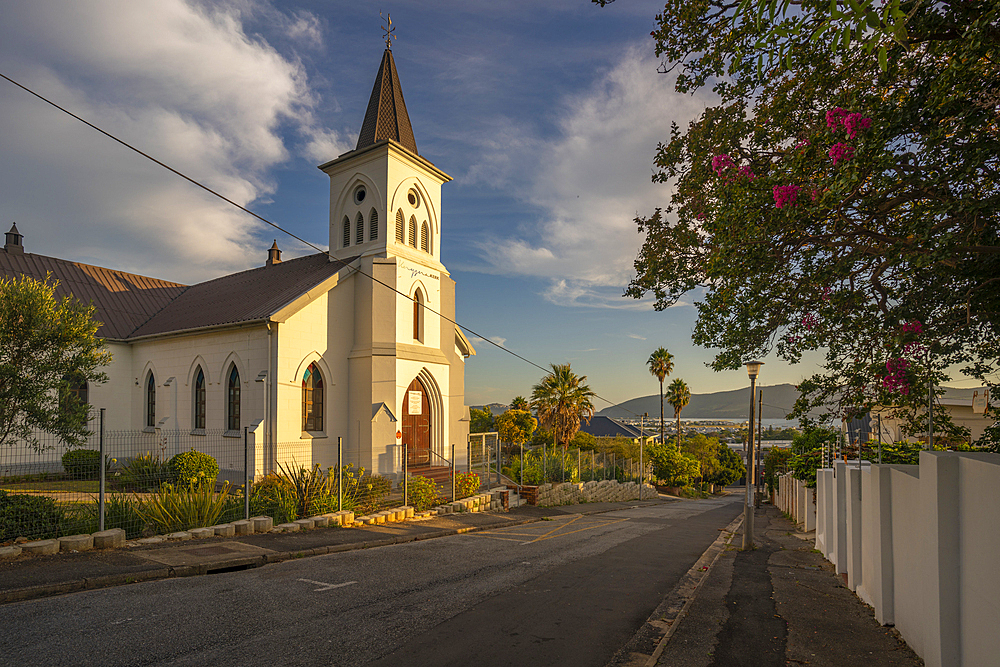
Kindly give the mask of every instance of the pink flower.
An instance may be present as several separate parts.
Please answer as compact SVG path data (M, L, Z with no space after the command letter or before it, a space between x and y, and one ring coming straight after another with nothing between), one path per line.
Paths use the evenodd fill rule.
M828 154L833 160L834 167L837 166L838 161L847 161L851 159L855 151L853 147L840 142L838 142L829 149Z
M794 205L801 186L791 185L785 186L774 186L773 191L773 195L775 202L777 208L792 207Z
M845 118L848 116L848 112L840 107L837 107L826 112L826 119L827 125L831 130L836 131Z
M884 388L905 395L909 393L909 384L906 378L905 374L909 364L905 359L901 358L885 362L888 373L883 379L882 383Z
M918 320L913 320L910 322L902 325L902 331L905 333L913 333L918 335L922 333L922 323Z
M810 142L807 140L802 140L796 144L794 148L795 150L806 147L810 145Z
M844 118L842 122L844 127L847 131L847 139L854 139L860 129L869 129L871 125L871 119L863 117L861 113L851 113Z
M712 158L712 169L720 176L725 169L736 167L735 163L728 154L720 154Z
M811 199L814 203L816 201L819 195L819 191L815 188L811 190Z
M755 180L755 175L752 171L749 166L744 165L739 168L737 172L738 176L744 176L748 178L748 180Z
M806 329L811 331L818 323L818 319L815 315L811 313L807 313L802 319L802 323Z
M822 298L825 302L830 300L830 295L831 291L829 286L825 287L822 294Z

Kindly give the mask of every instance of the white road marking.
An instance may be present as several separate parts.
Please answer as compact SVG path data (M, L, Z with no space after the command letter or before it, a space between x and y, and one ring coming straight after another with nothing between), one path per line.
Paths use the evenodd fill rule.
M324 591L352 585L359 582L351 581L337 584L333 584L301 578L297 580L304 582L320 586L314 592Z

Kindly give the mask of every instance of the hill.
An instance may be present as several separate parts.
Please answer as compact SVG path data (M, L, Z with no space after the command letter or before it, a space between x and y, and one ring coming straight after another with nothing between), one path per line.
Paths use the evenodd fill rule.
M703 394L692 394L689 404L682 410L682 417L689 419L747 419L749 404L749 386L741 389ZM763 393L763 419L784 419L791 410L799 393L791 383L760 387ZM636 413L647 413L658 418L660 409L659 394L634 399L601 410L597 414L614 418L631 417ZM673 410L668 402L664 404L664 416L668 418L673 417ZM822 413L816 412L815 417Z

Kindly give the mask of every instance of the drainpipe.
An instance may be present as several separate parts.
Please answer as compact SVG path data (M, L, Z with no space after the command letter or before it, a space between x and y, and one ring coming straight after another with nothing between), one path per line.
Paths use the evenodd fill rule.
M171 450L173 455L179 454L179 425L177 417L178 409L178 383L175 377L171 376L163 384L164 387L173 387L173 403L172 410L173 414L174 436L174 442ZM162 424L163 420L159 423Z
M276 449L276 404L275 379L277 372L277 332L278 324L267 321L268 335L268 372L265 385L266 403L265 417L266 421L265 437L266 445L264 449L271 455L268 457L269 469L261 471L265 474L275 471L277 454Z

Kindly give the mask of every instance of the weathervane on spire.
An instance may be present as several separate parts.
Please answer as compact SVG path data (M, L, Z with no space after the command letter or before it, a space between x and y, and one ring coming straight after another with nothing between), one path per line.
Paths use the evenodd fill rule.
M387 50L391 50L391 40L396 38L394 33L395 27L392 26L391 14L387 14L383 19L384 24L383 26L384 38L386 41ZM380 11L380 17L383 15Z

